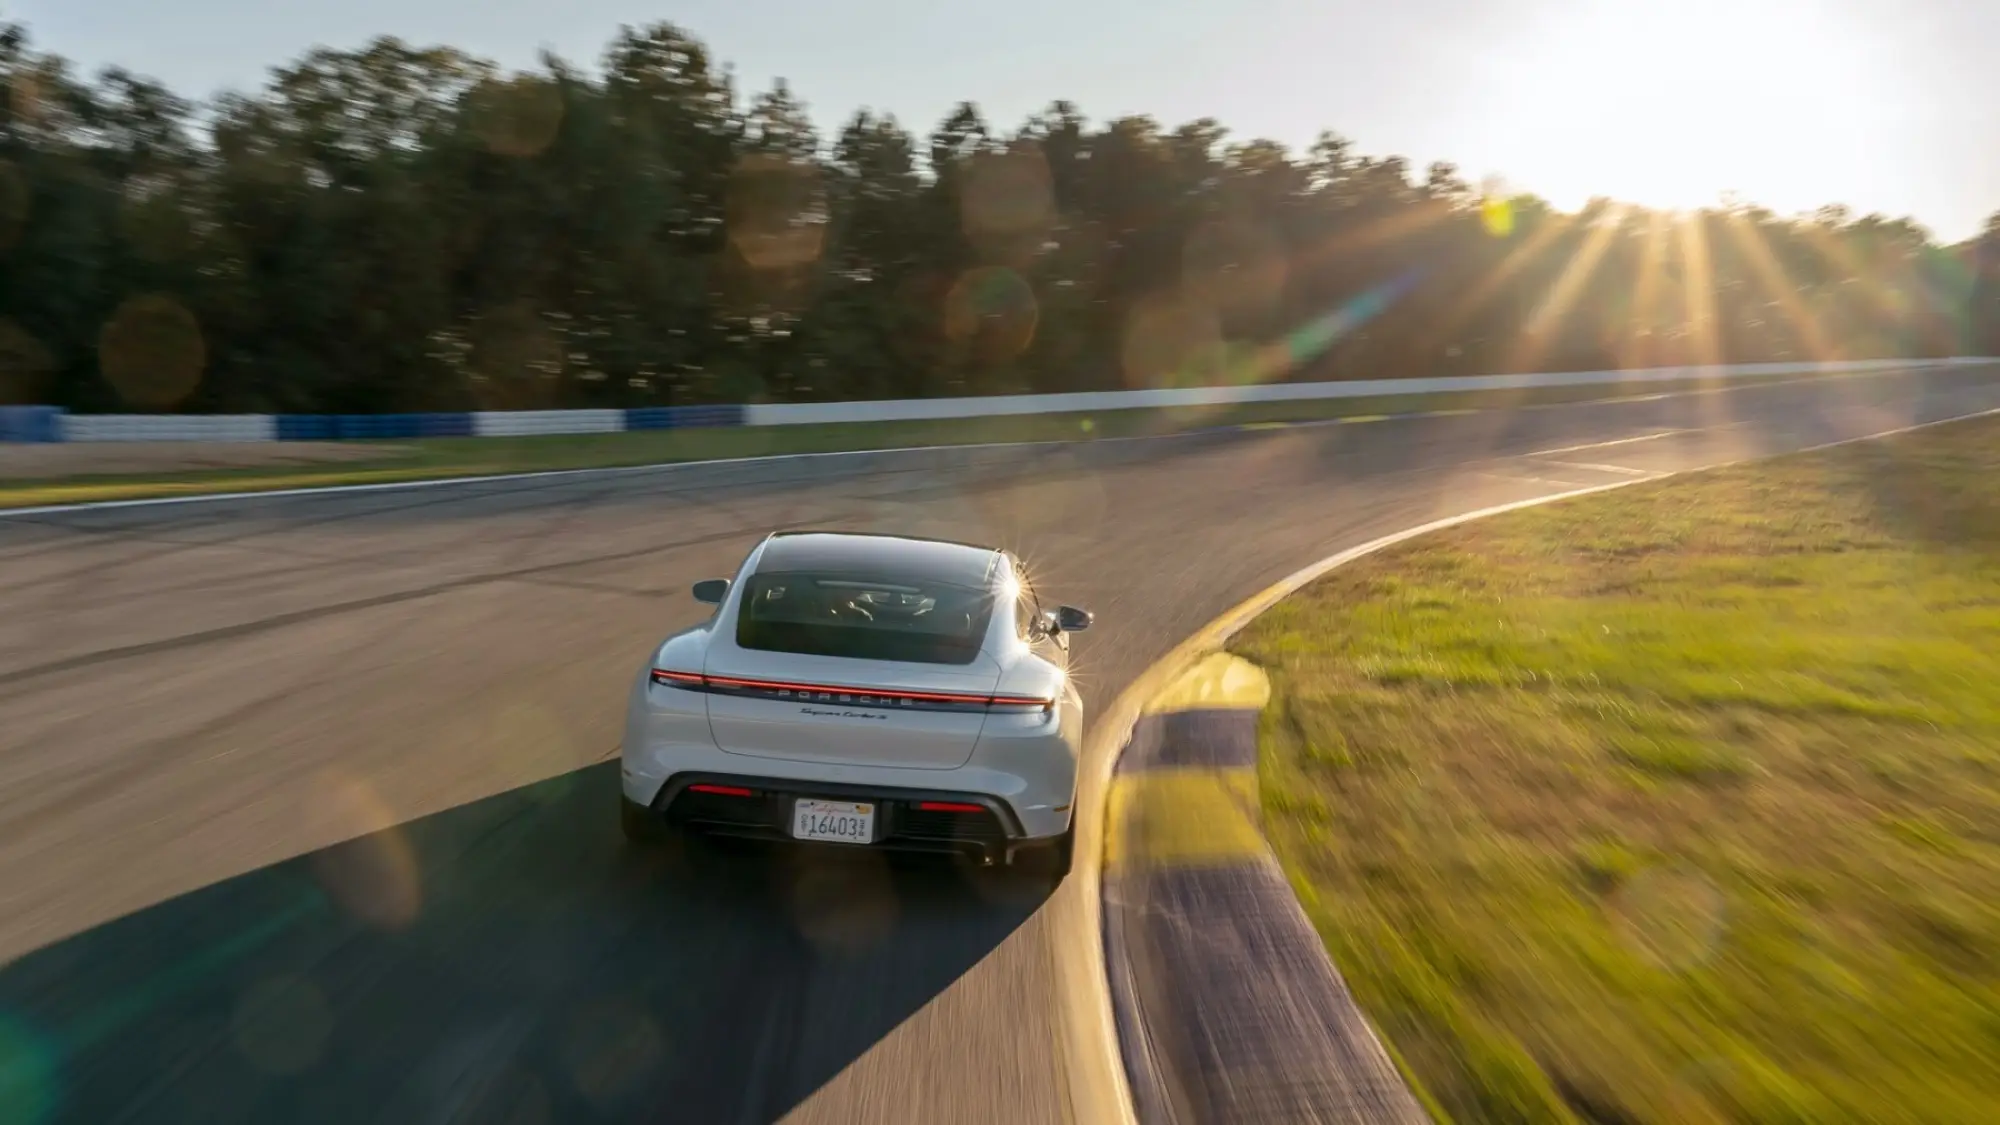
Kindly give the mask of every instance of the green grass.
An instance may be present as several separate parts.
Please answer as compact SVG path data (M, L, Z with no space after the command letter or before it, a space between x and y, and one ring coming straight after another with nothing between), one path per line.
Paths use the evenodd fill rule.
M659 431L589 435L395 441L396 455L362 461L136 475L93 474L59 478L0 480L0 508L235 491L301 488L535 471L640 465L769 455L1000 442L1073 441L1160 434L1212 426L1351 418L1359 422L1380 415L1422 410L1471 410L1654 394L1700 386L1695 380L1662 382L1250 404L1228 407L1118 410L1087 414L1027 415L991 418Z
M1334 958L1413 1079L1453 1122L1649 1122L2000 1122L2000 424L1985 420L1628 488L1472 523L1360 560L1284 602L1233 646L1271 671L1275 695L1263 718L1262 792L1271 838Z

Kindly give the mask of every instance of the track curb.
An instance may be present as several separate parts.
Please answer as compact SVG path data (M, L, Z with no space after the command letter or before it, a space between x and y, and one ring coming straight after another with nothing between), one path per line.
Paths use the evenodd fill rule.
M1112 1029L1123 1059L1132 1120L1139 1125L1193 1125L1197 1123L1416 1122L1428 1120L1352 998L1269 852L1231 864L1183 865L1179 873L1143 871L1136 880L1099 871L1095 889ZM1108 760L1104 794L1151 770L1183 764L1196 739L1172 736L1163 720L1201 715L1227 718L1233 710L1249 728L1232 753L1209 754L1208 768L1255 770L1255 709L1219 707L1156 708L1156 703L1253 620L1290 594L1342 565L1409 539L1488 516L1642 483L1648 477L1570 490L1436 520L1349 548L1295 571L1210 622L1141 674L1114 704L1103 726L1117 740ZM1171 966L1184 968L1212 961L1219 949L1239 954L1232 969L1254 971L1263 988L1230 987L1231 978L1207 977L1192 989L1154 975ZM1104 813L1103 843L1126 847L1116 836L1133 828ZM1160 911L1148 896L1163 888L1172 900ZM1252 1062L1254 1074L1232 1073L1232 1063ZM1224 1022L1223 1035L1189 1033ZM1283 1047L1286 1066L1271 1057L1273 1047Z

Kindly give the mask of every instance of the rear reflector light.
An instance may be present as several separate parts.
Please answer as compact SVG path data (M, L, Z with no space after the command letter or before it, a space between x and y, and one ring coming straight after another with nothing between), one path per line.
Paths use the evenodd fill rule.
M751 789L743 787L708 784L693 784L686 787L689 792L738 797L750 797L754 795Z
M919 811L934 812L971 813L982 813L987 811L984 806L972 803L940 801L923 801L918 804Z
M1045 698L1005 696L994 696L989 703L989 708L993 710L1024 713L1047 712L1053 708L1053 700Z
M1047 712L1053 709L1054 699L1042 697L896 689L865 688L719 676L655 668L650 672L653 684L705 692L762 696L788 701L838 703L885 709L946 709L971 708L1016 712Z

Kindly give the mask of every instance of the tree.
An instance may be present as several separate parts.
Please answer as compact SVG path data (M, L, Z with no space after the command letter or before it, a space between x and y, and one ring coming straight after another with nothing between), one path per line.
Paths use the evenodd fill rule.
M11 24L0 32L0 400L54 402L76 409L363 411L829 399L1763 360L2000 352L2000 213L1975 241L1945 249L1914 221L1830 206L1793 218L1740 202L1674 215L1596 199L1573 215L1491 180L1474 187L1453 164L1365 154L1330 130L1302 154L1204 118L1170 127L1140 115L1095 124L1062 100L1008 132L964 102L921 139L892 118L861 109L822 139L802 98L783 80L744 99L702 42L662 22L616 32L593 76L551 55L519 74L453 50L381 38L351 50L319 48L274 71L265 87L199 104L117 68L85 80Z

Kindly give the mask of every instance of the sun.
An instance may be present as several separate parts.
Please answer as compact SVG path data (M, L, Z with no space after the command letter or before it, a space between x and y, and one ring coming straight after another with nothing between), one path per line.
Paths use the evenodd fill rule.
M1508 180L1568 208L1598 194L1656 207L1684 208L1713 204L1727 190L1773 206L1805 208L1824 202L1827 188L1868 167L1867 132L1893 114L1895 83L1860 27L1827 0L1557 0L1478 51L1482 145Z

